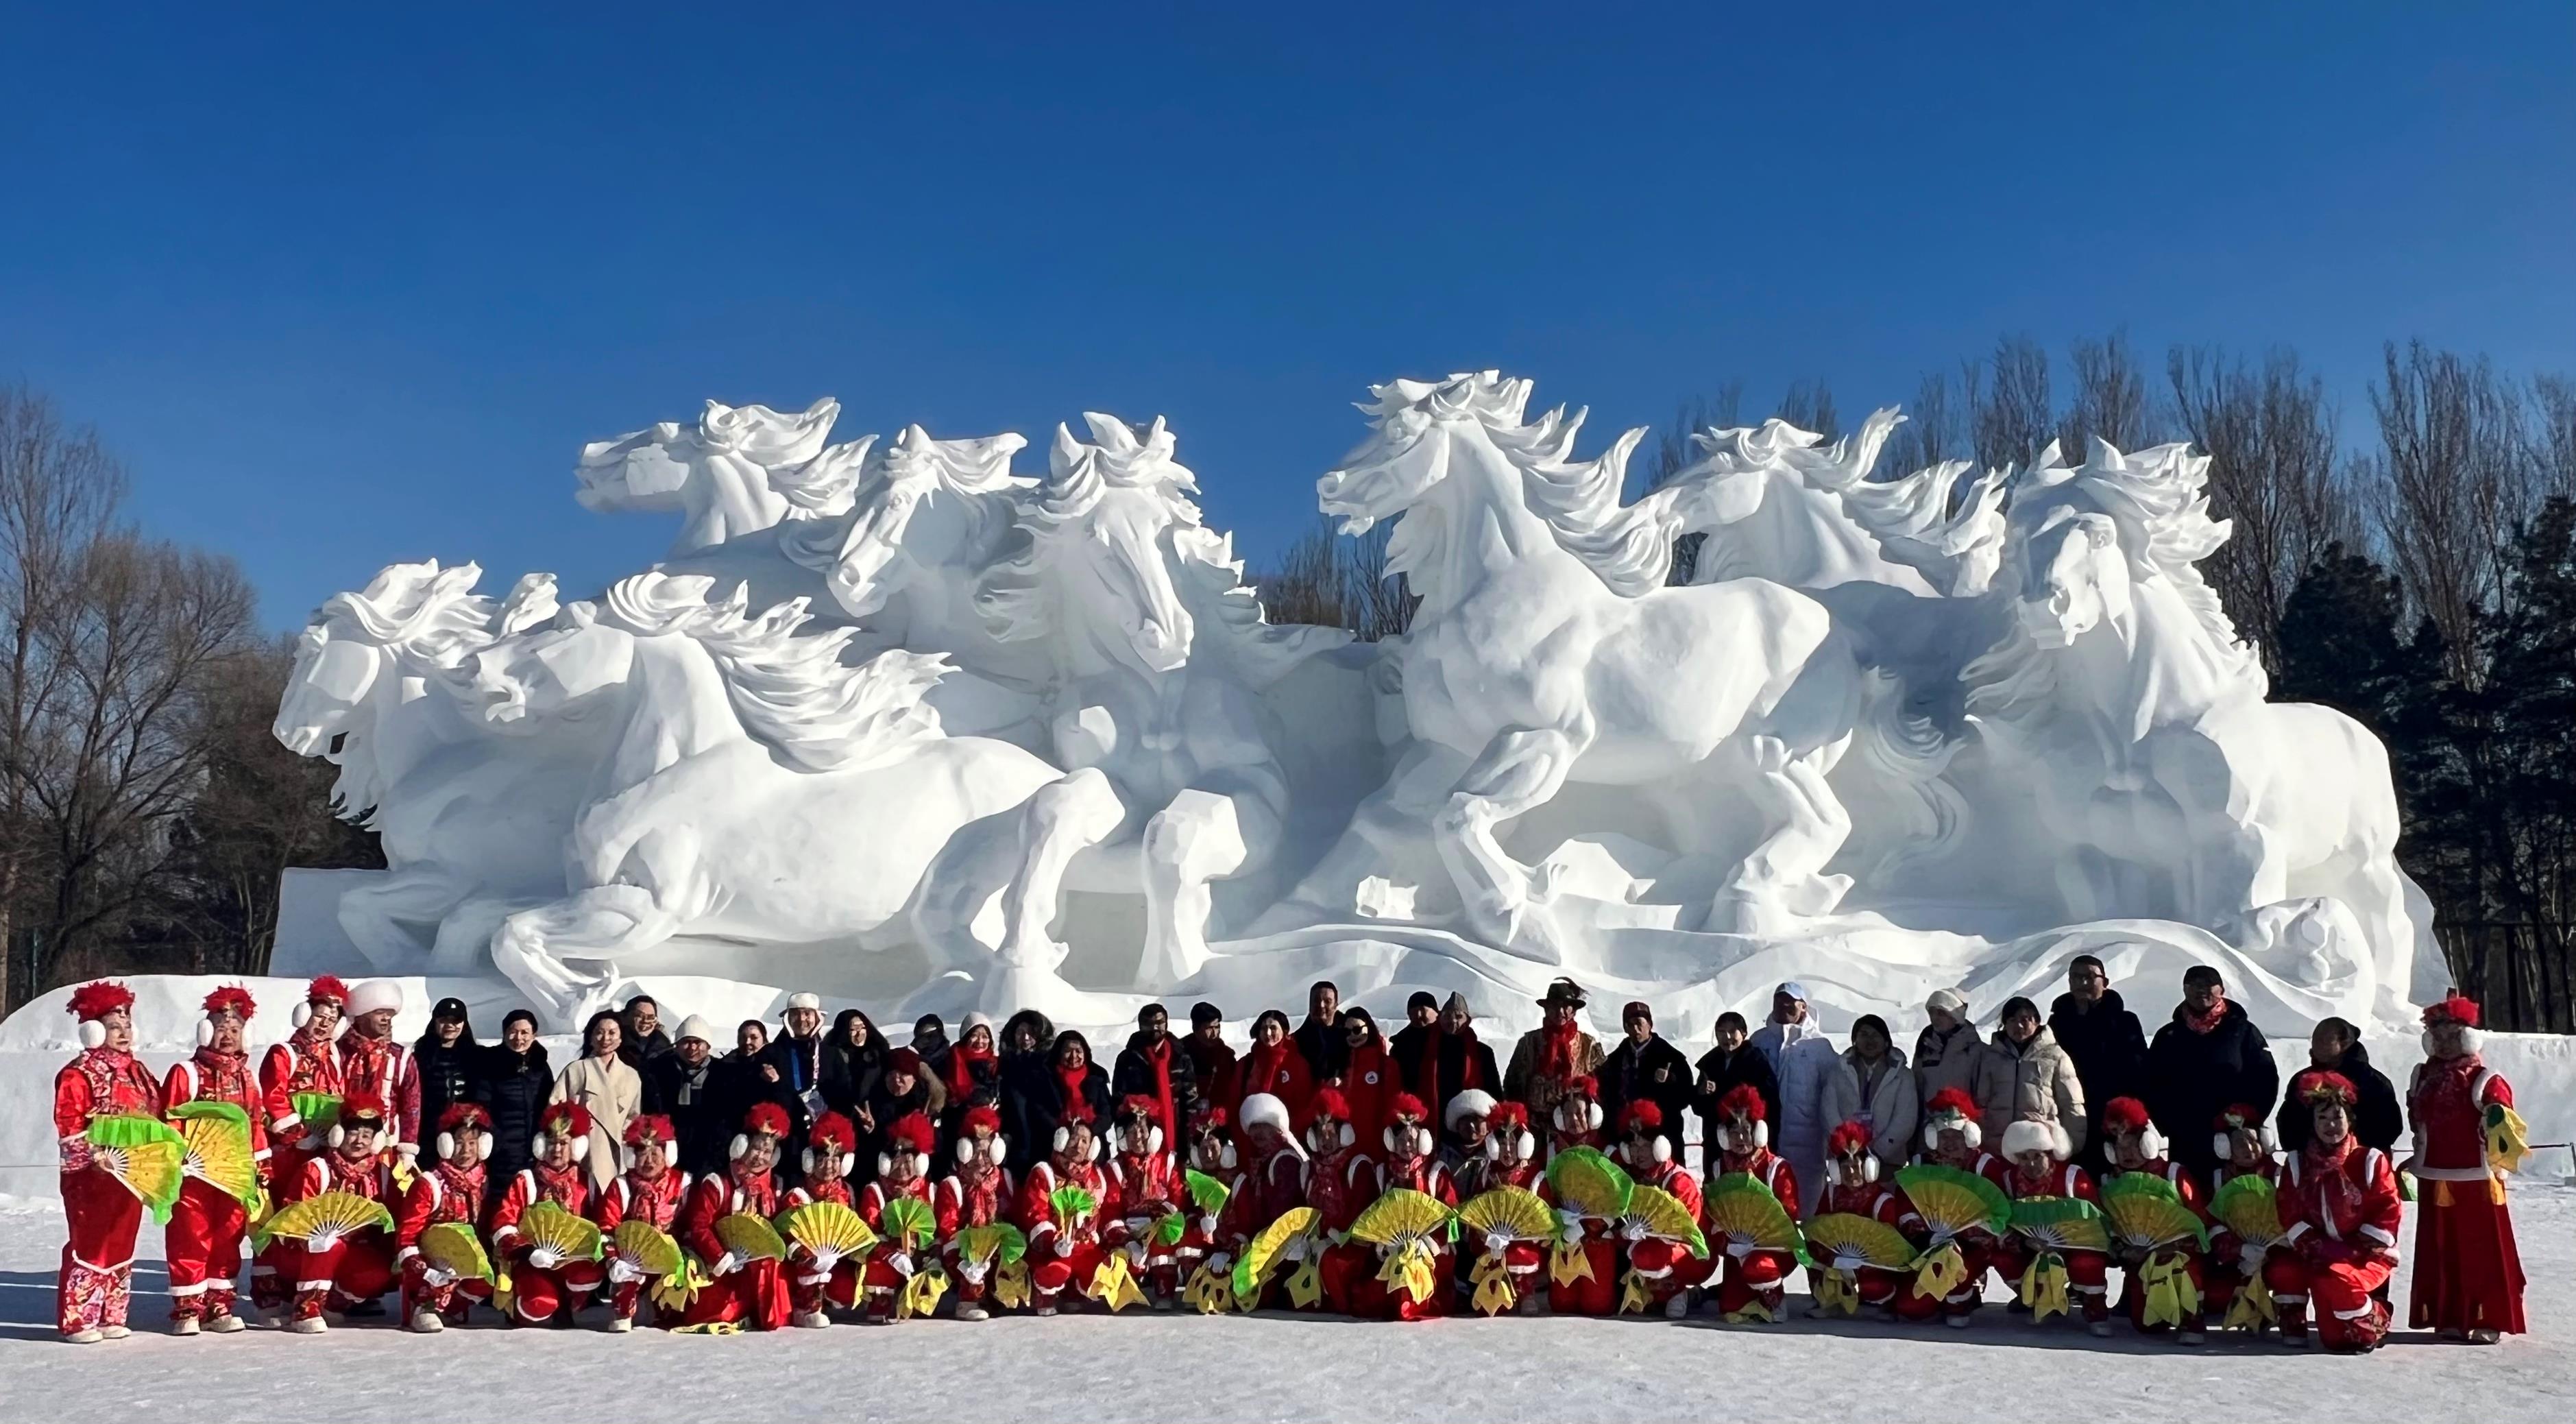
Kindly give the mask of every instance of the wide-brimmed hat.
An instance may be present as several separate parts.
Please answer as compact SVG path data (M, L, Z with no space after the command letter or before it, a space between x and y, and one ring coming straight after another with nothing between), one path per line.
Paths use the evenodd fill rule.
M1550 981L1544 996L1535 1001L1542 1008L1561 1004L1579 1008L1587 1003L1584 992L1574 979L1561 977Z

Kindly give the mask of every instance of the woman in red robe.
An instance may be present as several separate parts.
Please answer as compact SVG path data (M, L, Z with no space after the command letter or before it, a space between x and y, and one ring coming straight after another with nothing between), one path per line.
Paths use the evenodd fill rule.
M82 1343L126 1338L132 1265L143 1210L142 1201L99 1161L87 1137L92 1118L107 1116L158 1116L162 1110L159 1086L132 1053L131 990L102 981L74 991L68 1009L78 1020L83 1050L55 1079L54 1118L60 1146L60 1188L69 1227L58 1276L58 1327L66 1340Z
M2484 1065L2480 1055L2479 1005L2457 994L2424 1010L2426 1061L2416 1069L2408 1094L2408 1116L2415 1148L2409 1167L2421 1185L2409 1325L2487 1344L2524 1331L2524 1277L2506 1199L2502 1164L2489 1154L2488 1131L2507 1122L2514 1101L2509 1083Z

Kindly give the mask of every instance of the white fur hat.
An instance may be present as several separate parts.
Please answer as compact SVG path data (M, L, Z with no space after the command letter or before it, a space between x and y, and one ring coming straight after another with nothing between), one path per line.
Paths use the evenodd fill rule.
M2002 1152L2006 1158L2015 1158L2030 1151L2043 1151L2056 1160L2063 1160L2072 1154L2071 1137L2062 1126L2053 1122L2024 1120L2011 1123L2003 1133Z
M799 992L789 995L785 1006L786 1010L811 1010L819 1012L822 1006L819 996L810 992Z
M351 989L345 1012L352 1019L377 1011L392 1010L398 1013L405 1007L405 996L402 986L396 981L385 979L361 981Z
M1491 1094L1479 1089L1466 1089L1453 1096L1443 1114L1444 1126L1454 1132L1463 1120L1469 1117L1490 1117L1498 1102Z
M695 1037L713 1047L719 1042L715 1026L702 1016L693 1014L683 1020L673 1038L674 1043Z
M1283 1101L1274 1095L1265 1093L1249 1095L1242 1103L1240 1126L1246 1131L1256 1126L1267 1125L1285 1136L1293 1136L1289 1113Z

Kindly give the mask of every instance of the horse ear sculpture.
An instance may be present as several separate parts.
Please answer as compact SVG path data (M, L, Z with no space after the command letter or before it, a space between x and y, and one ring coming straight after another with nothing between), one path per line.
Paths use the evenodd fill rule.
M2025 470L1875 468L1902 416L1883 409L1835 442L1780 420L1696 435L1697 459L1636 501L1621 495L1641 430L1585 446L1583 409L1532 410L1532 383L1488 369L1371 387L1365 441L1317 483L1318 506L1354 535L1388 522L1385 567L1419 603L1404 633L1369 645L1342 629L1271 623L1225 532L1207 527L1170 424L1089 411L1051 434L1043 479L1014 471L1020 435L829 439L840 407L724 406L583 448L576 493L588 508L677 515L671 559L570 602L540 573L489 599L473 565L400 564L325 604L303 636L275 726L282 744L337 765L339 810L381 830L389 868L346 889L339 919L375 973L499 974L563 1026L656 972L799 984L911 1013L1035 1007L1084 1028L1124 1021L1144 993L1289 999L1312 977L1532 998L1556 975L1607 976L1714 1016L1754 957L1795 965L1841 1015L1899 1012L1939 985L2021 993L2088 951L2151 975L2214 962L2258 1016L2406 1021L2408 1003L2442 987L2424 898L2395 866L2396 809L2384 750L2339 713L2269 700L2262 672L2194 566L2229 535L2206 509L2207 460L2178 445L2125 453L2097 441L2076 467L2053 444ZM1690 583L1673 583L1675 541L1700 536Z

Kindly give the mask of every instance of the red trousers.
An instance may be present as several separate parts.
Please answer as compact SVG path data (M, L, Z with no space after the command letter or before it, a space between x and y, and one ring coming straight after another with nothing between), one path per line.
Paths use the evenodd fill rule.
M1031 1248L1026 1258L1031 1264L1032 1306L1038 1308L1054 1307L1068 1288L1078 1292L1091 1282L1103 1259L1101 1247L1093 1242L1077 1242L1067 1256L1054 1255L1056 1240L1050 1239L1044 1246Z
M2151 1328L2145 1323L2147 1288L2142 1278L2144 1266L2125 1269L2121 1308L2129 1317L2135 1329L2160 1333L2175 1327L2163 1323ZM2202 1256L2193 1251L2184 1256L2186 1272L2195 1289L2203 1298L2201 1310L2189 1313L2185 1325L2196 1330L2201 1324L2200 1316L2207 1312L2209 1270ZM2169 1247L2155 1254L2164 1256L2179 1248Z
M164 1231L173 1320L231 1315L235 1280L240 1268L248 1212L238 1199L198 1178L187 1177Z
M1321 1309L1350 1316L1358 1314L1356 1289L1373 1275L1377 1264L1373 1249L1367 1245L1348 1243L1324 1248L1318 1271L1322 1292Z
M2411 1326L2464 1332L2483 1328L2516 1335L2526 1330L2523 1302L2525 1282L2509 1212L2485 1183L2422 1182L2409 1313Z
M1660 1306L1682 1291L1705 1281L1711 1273L1712 1262L1694 1257L1679 1244L1657 1240L1643 1240L1629 1244L1627 1251L1629 1269L1645 1281L1652 1303Z
M1587 1236L1581 1246L1591 1273L1588 1278L1562 1284L1549 1277L1548 1289L1550 1308L1553 1313L1602 1316L1612 1314L1616 1301L1618 1253L1613 1242Z
M443 1286L431 1286L426 1283L427 1262L415 1255L403 1263L401 1274L401 1319L407 1325L414 1314L425 1308L443 1316L451 1325L464 1323L471 1302L488 1300L492 1292L488 1281L456 1281Z
M1730 1254L1723 1257L1718 1297L1721 1314L1733 1313L1758 1303L1777 1313L1785 1290L1785 1281L1795 1263L1794 1256L1772 1251L1753 1251L1740 1256Z
M2067 1251L2062 1254L2070 1278L2070 1292L2081 1316L2088 1323L2108 1319L2108 1258L2104 1253L2092 1251ZM1993 1258L1994 1268L2015 1288L2038 1254L2017 1237L2008 1239L1996 1248Z
M133 1255L143 1213L142 1202L115 1178L104 1171L87 1166L61 1174L60 1187L69 1229L58 1272L58 1323L63 1334L127 1324Z
M777 1330L787 1325L791 1309L791 1295L780 1261L758 1260L747 1263L731 1273L717 1278L700 1290L680 1323L686 1326L732 1324L755 1330Z
M1967 1316L1982 1303L1984 1285L1994 1263L1993 1248L1991 1242L1959 1240L1959 1246L1966 1274L1960 1284L1944 1297L1937 1300L1922 1294L1915 1285L1913 1272L1900 1273L1901 1286L1893 1306L1901 1320L1917 1322L1928 1320L1940 1315Z
M341 1239L318 1251L300 1243L288 1243L281 1271L291 1264L296 1318L320 1317L326 1309L343 1310L354 1303L376 1300L395 1285L392 1248L383 1231L370 1228Z
M2308 1321L2313 1318L2320 1343L2329 1350L2346 1351L2372 1348L2384 1337L2390 1320L2390 1307L2374 1299L2372 1294L2388 1280L2394 1268L2383 1262L2359 1259L2320 1263L2291 1251L2274 1251L2267 1259L2264 1278L2274 1295L2284 1338L2295 1340L2307 1334Z
M511 1270L511 1315L513 1324L542 1324L553 1318L559 1310L576 1312L604 1278L604 1267L592 1261L567 1261L552 1269L540 1269L527 1265L523 1257Z
M1911 1276L1908 1272L1860 1266L1854 1271L1856 1288L1860 1302L1867 1307L1895 1308L1900 1292L1910 1291ZM1809 1266L1810 1289L1820 1296L1822 1279L1829 1267ZM1937 1304L1921 1313L1924 1318L1938 1310Z

